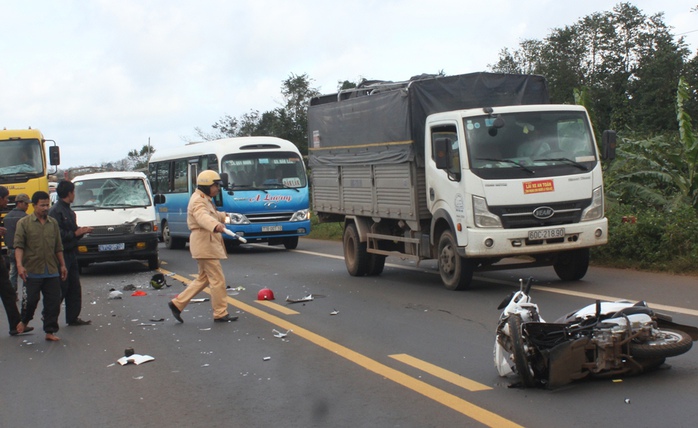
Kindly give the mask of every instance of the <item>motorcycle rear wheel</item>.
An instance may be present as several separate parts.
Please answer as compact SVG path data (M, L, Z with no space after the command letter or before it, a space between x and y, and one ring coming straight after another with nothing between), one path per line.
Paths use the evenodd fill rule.
M692 340L689 335L681 331L676 330L662 329L660 337L654 340L642 343L630 342L630 354L637 359L643 359L664 358L681 355L691 349L692 345Z
M516 372L520 377L524 387L533 387L536 385L533 371L531 367L525 347L527 340L523 335L522 320L519 314L511 314L507 321L511 338L513 354Z

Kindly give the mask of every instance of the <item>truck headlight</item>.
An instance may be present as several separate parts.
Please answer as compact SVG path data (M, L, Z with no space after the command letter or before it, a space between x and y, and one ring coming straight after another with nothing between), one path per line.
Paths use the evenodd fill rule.
M310 215L309 209L304 209L302 210L296 211L291 218L290 221L294 222L295 221L303 221L309 219L309 213Z
M488 210L487 204L484 198L476 196L473 196L472 200L473 204L473 210L475 225L482 228L503 228L500 218L492 213Z
M582 213L581 220L582 222L596 220L602 218L604 214L604 209L603 190L601 186L600 186L593 190L591 203Z
M227 217L226 221L229 217L229 224L238 225L243 225L250 224L250 222L248 218L244 215L239 213L227 213ZM228 224L228 221L225 223Z

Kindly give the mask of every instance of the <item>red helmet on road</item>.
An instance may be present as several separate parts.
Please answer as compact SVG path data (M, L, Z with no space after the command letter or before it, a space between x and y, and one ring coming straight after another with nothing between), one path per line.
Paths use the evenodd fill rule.
M274 293L269 289L265 287L258 292L258 300L274 300Z

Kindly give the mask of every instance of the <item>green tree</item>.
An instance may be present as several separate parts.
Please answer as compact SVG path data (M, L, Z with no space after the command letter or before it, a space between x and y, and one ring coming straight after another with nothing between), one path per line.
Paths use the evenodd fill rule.
M257 110L252 110L238 118L227 115L220 119L212 125L213 132L207 133L197 128L196 132L201 138L208 140L225 137L252 136L268 135L286 139L294 143L303 154L307 154L307 107L311 98L319 95L319 91L311 86L312 80L306 74L298 75L292 74L282 82L281 93L283 100L283 105L275 109L261 113Z
M127 159L130 161L132 169L137 170L147 168L148 162L155 150L150 144L147 144L142 146L141 150L135 149L128 152Z
M684 205L689 205L698 211L698 139L693 129L691 117L684 108L685 103L695 95L684 79L680 77L676 100L676 117L678 124L678 135L665 134L643 139L624 138L618 148L618 159L609 170L605 182L608 194L623 203L631 203L636 206L652 206L659 210L672 210Z
M619 3L610 11L595 13L581 19L572 25L555 29L542 41L524 40L515 51L503 49L498 62L490 68L496 71L505 72L542 74L547 77L552 103L570 103L574 100L573 89L583 87L588 93L598 120L595 124L598 129L631 129L644 132L657 133L673 130L672 122L678 78L684 71L689 53L682 39L676 42L663 20L663 13L647 16L630 3ZM688 104L689 112L694 107Z

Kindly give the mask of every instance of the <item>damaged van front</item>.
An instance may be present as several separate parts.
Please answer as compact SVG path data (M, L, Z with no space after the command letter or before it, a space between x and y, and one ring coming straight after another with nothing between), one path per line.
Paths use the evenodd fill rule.
M152 192L146 176L140 172L105 172L79 176L74 179L75 189L75 199L71 207L76 212L78 225L92 227L93 231L81 239L77 248L78 262L81 268L95 262L134 260L146 260L150 270L159 268L157 223Z

